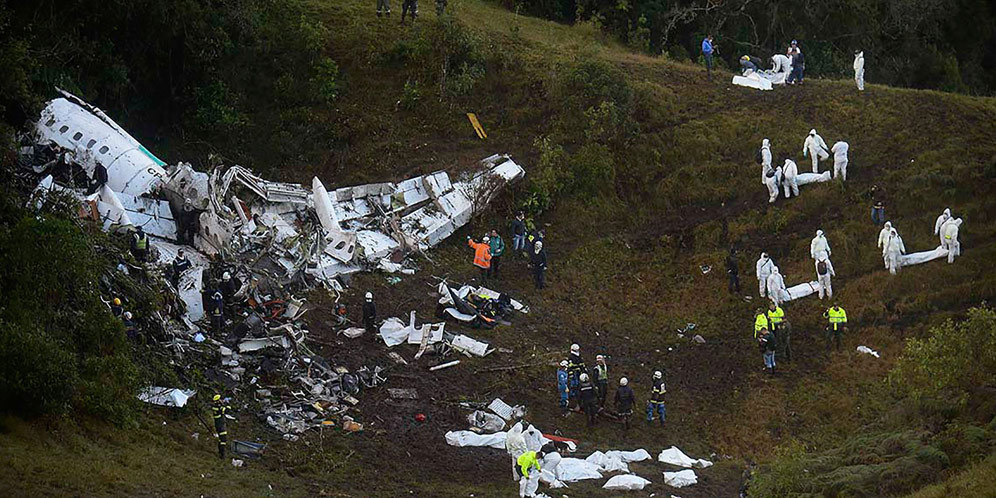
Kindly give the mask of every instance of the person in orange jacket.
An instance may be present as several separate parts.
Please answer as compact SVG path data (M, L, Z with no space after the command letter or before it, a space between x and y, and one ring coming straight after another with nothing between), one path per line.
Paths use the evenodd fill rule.
M480 269L482 282L487 281L487 277L491 266L490 239L488 236L483 237L482 242L478 243L468 236L467 241L469 246L475 250L475 254L473 264Z

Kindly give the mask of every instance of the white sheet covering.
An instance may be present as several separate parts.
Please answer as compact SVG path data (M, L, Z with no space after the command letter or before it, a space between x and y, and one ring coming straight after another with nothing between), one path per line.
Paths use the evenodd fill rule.
M664 472L663 475L665 484L677 488L679 488L695 484L697 483L697 477L693 470L688 469L677 472Z
M601 472L622 472L627 473L629 472L628 465L616 456L609 456L600 451L595 451L584 460L597 466Z
M925 263L933 260L947 257L949 251L940 246L930 251L926 251L902 255L900 258L900 266L908 266Z
M504 449L507 435L507 432L499 432L491 434L479 434L469 431L450 431L445 434L446 443L452 446L463 447L489 447L499 449Z
M800 186L812 183L823 182L827 182L831 180L831 175L830 171L826 171L818 174L816 173L799 173L796 178L796 183Z
M811 295L818 292L821 287L818 281L812 281L793 286L786 289L788 295L783 301L790 301Z
M574 482L587 479L600 479L602 476L598 466L594 464L578 458L562 458L557 468L557 476L559 481L566 482Z
M618 458L625 463L639 462L651 459L651 456L647 450L643 449L640 449L632 451L611 450L604 453L608 456Z
M630 491L641 490L647 485L651 483L651 481L635 475L618 475L611 478L603 485L603 489L625 491Z
M662 451L658 457L659 462L687 468L691 467L704 468L711 466L712 462L702 459L694 459L689 457L678 448L675 446L671 446L671 447Z
M763 90L771 90L773 89L771 81L762 77L755 72L747 76L741 76L737 75L733 76L732 83L736 85Z

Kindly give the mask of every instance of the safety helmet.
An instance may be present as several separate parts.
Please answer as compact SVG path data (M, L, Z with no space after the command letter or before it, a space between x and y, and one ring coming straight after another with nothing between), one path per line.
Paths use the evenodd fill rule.
M535 244L536 249L540 249L544 246L543 245L542 241L537 241Z
M624 386L628 385L628 380L626 377L622 377L619 382L620 386Z
M580 378L580 381L588 381L589 378L587 373L582 373L579 378Z
M604 355L599 354L599 355L596 356L596 360L603 360L605 359Z
M655 371L653 375L654 379L661 379L663 375L661 371Z
M372 293L370 292L366 292L365 295L365 299L368 301L372 301L373 297Z
M569 364L567 360L562 360L560 363L560 367L567 368Z
M122 302L121 302L120 298L115 297L113 300L113 304L116 306L120 306Z
M484 236L482 240L482 241L486 243L490 241L490 237L488 236Z
M573 353L578 353L580 350L580 346L576 343L571 345L570 350Z
M182 256L184 255L184 251L182 248L177 250L179 251L177 252L178 256Z
M797 45L797 40L792 40L791 43L791 45Z
M213 401L217 401L216 402L221 400L221 395L219 394L214 394L214 395L212 399Z
M231 279L231 274L227 271L223 273L222 279L225 281L227 281Z
M131 312L127 311L123 313L123 315L125 319L130 320L132 317L133 316Z

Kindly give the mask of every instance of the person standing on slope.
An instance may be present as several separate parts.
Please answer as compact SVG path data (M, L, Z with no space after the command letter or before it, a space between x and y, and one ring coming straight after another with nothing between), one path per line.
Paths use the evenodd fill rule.
M715 48L713 44L713 38L712 34L709 34L703 39L701 48L705 61L707 72L707 76L711 81L711 73L713 62L713 55L715 51Z
M848 163L848 157L849 143L842 141L838 141L832 146L831 151L834 155L834 168L833 175L835 179L839 177L842 181L846 181L846 171Z
M829 156L827 144L821 136L817 134L815 129L812 128L804 142L803 150L802 150L804 157L810 157L812 162L812 173L819 173L819 161L826 160Z
M798 170L797 165L793 160L786 158L782 169L783 179L783 186L785 198L790 198L790 194L795 195L797 198L799 195L799 187L797 182Z
M858 90L863 92L864 88L864 66L865 62L862 50L856 50L853 65L855 82Z
M759 283L759 297L764 298L767 296L766 289L768 276L770 275L775 265L766 252L762 252L756 263L756 276Z

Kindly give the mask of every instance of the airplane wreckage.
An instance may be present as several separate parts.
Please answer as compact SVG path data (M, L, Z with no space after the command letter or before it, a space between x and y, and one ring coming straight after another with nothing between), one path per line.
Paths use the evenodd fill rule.
M494 155L481 160L479 170L454 182L444 170L394 183L385 182L328 190L320 178L313 178L309 188L299 184L267 181L243 166L217 167L208 172L198 172L185 162L169 166L149 151L101 110L62 90L62 97L48 102L34 128L33 144L22 149L22 156L42 156L28 161L39 175L61 161L44 155L69 154L62 163L78 170L62 176L92 178L99 162L107 171L106 183L90 190L60 184L49 174L38 185L36 198L51 190L70 192L84 204L85 215L101 222L107 231L142 229L148 234L161 262L170 262L184 244L196 271L186 272L178 290L187 304L190 321L202 318L200 270L206 269L210 258L230 259L252 252L255 270L285 282L300 278L341 290L337 277L365 270L401 271L406 255L433 247L470 221L471 216L486 205L500 188L524 176L524 170L507 155Z
M506 185L521 178L525 171L506 154L481 159L479 167L454 181L443 170L401 181L328 189L318 177L309 186L266 180L237 165L199 172L186 163L167 165L96 107L60 90L63 96L49 102L31 132L22 137L19 162L38 184L28 205L40 206L57 195L68 195L80 201L80 216L101 224L105 231L130 234L141 228L149 240L145 262L136 266L123 260L117 271L141 270L148 275L165 273L162 284L176 291L167 308L142 319L150 334L185 370L197 364L214 386L258 401L260 419L292 441L303 431L339 420L346 431L363 427L345 414L360 401L353 396L383 383L390 368L372 363L352 371L311 351L306 340L308 333L301 318L308 306L294 295L320 285L337 296L334 312L338 333L352 340L365 330L351 325L338 298L351 273L369 270L414 274L408 255L434 247L463 226ZM448 355L484 356L494 350L487 344L458 333L443 332L444 323L416 325L413 310L407 327L398 317L381 321L380 334L388 348L402 342L421 345L414 361L424 354L443 362L429 370L446 368L461 363ZM511 311L528 312L526 307L496 291L465 286L450 290L445 283L437 314L474 326L490 327ZM144 402L170 407L182 407L195 390L152 386L137 396ZM257 381L277 369L287 374L291 382L279 389L261 388ZM179 271L176 264L181 249L189 263ZM209 311L223 308L224 316L214 315L208 326ZM408 364L398 353L388 355L398 364Z

